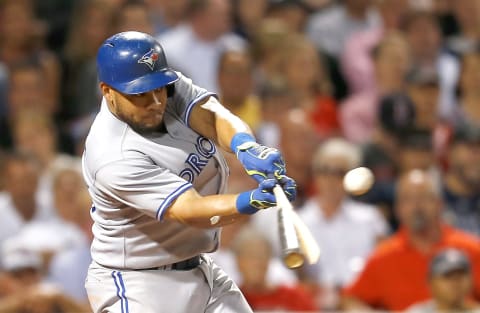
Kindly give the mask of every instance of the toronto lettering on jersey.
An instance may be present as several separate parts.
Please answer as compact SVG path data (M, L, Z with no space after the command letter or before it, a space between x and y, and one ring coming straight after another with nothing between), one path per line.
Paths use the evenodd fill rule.
M199 136L197 139L195 146L197 153L190 153L185 161L188 167L182 170L178 175L190 183L193 183L194 178L199 174L208 163L210 159L216 153L216 148L213 142L205 137Z

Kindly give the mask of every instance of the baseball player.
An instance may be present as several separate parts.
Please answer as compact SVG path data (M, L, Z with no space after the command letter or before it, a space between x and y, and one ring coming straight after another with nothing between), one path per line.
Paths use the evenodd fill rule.
M91 249L93 259L86 281L86 289L94 312L166 312L170 313L215 312L252 312L234 282L204 254L217 248L220 234L219 227L233 222L247 215L276 205L272 189L276 184L280 184L289 198L294 199L296 191L295 181L285 176L285 165L279 151L256 143L247 126L218 102L215 95L193 84L191 80L169 68L162 47L152 36L137 32L124 32L112 36L103 43L97 54L97 68L103 98L100 111L91 127L83 157L83 172L93 203L91 210L94 238ZM224 194L228 170L218 148L235 153L247 171L259 184L256 189L237 194Z

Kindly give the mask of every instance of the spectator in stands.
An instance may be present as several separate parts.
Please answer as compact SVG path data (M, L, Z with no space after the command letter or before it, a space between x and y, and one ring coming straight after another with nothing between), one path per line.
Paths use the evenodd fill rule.
M406 79L407 83L407 91L415 106L415 128L427 130L431 132L433 144L433 149L436 159L443 162L445 157L448 142L451 136L452 128L450 124L441 119L438 113L438 109L440 89L438 72L434 69L418 67L414 67L407 75Z
M253 74L254 66L253 61L249 53L243 50L226 50L221 54L218 67L218 77L219 93L221 102L225 107L238 116L249 125L252 130L256 130L262 118L261 111L261 105L259 100L253 93Z
M14 278L3 270L0 270L0 302L1 302L3 298L12 294L16 292L20 287L18 282L16 282Z
M256 134L259 141L268 146L275 147L280 147L280 127L284 113L298 106L298 102L293 91L284 78L279 76L264 83L260 89L262 120L256 130Z
M20 111L30 109L38 110L50 115L54 115L54 105L48 100L47 93L44 82L44 71L38 62L32 60L16 64L10 68L9 77L8 99L7 114L0 117L0 131L2 135L0 139L0 145L7 148L11 148L13 144L12 140L12 123Z
M368 29L377 26L380 21L378 14L372 6L372 0L346 0L339 4L333 5L312 15L309 19L307 26L307 34L319 51L322 51L336 58L343 52L345 40L353 33L359 31Z
M442 35L436 18L433 14L423 11L413 11L406 15L402 24L402 29L405 33L406 38L410 46L413 66L418 67L423 67L436 70L437 69L438 59L440 57L442 50L441 51Z
M303 1L291 0L268 0L269 4L266 13L266 18L278 19L282 21L286 24L290 31L299 33L303 33L308 15L308 9L306 5Z
M88 268L91 262L90 247L90 243L92 239L92 221L90 217L91 205L91 201L84 183L82 176L78 170L70 169L64 169L57 172L53 179L53 191L55 207L59 216L74 227L79 230L84 240L80 245L73 245L55 254L52 259L49 266L49 280L58 285L65 294L81 302L87 303L87 294L84 286ZM73 267L76 271L70 271Z
M42 275L43 265L41 256L36 252L25 249L22 244L18 239L18 237L12 237L4 242L1 246L1 261L2 267L8 274L8 276L13 277L20 287L27 288L42 282L43 278Z
M269 0L239 0L234 2L234 21L235 25L234 28L236 33L241 36L248 40L252 40L254 36L262 22L264 18L269 4Z
M7 155L5 162L5 192L0 198L0 214L2 217L0 220L0 242L18 233L24 226L28 222L39 220L47 220L52 218L53 214L52 208L44 207L39 206L36 199L36 194L40 172L40 168L37 160L32 156L25 153L14 152Z
M64 167L66 168L56 170L52 178L54 206L60 218L61 218L66 222L73 224L81 230L89 241L91 240L91 231L92 221L90 215L91 202L88 197L88 191L84 183L82 175L79 168L71 167Z
M403 310L415 303L428 299L430 294L426 280L429 264L434 254L440 250L448 247L457 248L467 253L472 263L472 270L474 282L473 291L475 298L480 299L480 247L478 238L446 225L441 220L442 208L441 195L434 182L428 174L419 170L413 170L402 175L398 181L396 199L396 211L401 224L400 230L394 235L380 244L370 257L366 264L364 269L353 283L343 290L344 296L342 302L343 309L355 310L373 308L387 310Z
M236 240L243 228L248 227L249 218L247 217L242 222L229 225L222 228L222 238L218 250L211 254L212 259L233 279L239 287L242 283L244 278L238 267L237 260L233 247ZM273 286L280 285L292 285L297 283L298 279L293 271L286 268L279 257L272 257L270 260L265 278L268 284Z
M42 269L42 261L40 256L34 252L26 250L21 243L9 240L8 244L2 248L2 263L4 266L6 278L11 280L10 285L11 289L5 297L0 298L0 311L4 313L12 313L16 312L29 313L45 313L56 312L60 313L79 312L88 312L89 310L85 304L79 303L61 293L59 289L43 280Z
M195 0L190 3L187 23L178 26L171 30L160 35L158 39L164 48L168 60L171 67L182 72L198 84L209 91L214 92L218 92L217 75L217 69L221 53L226 49L235 48L242 48L245 44L241 38L235 35L230 32L232 24L231 17L231 5L229 0Z
M381 18L381 23L375 27L362 31L358 31L352 34L346 41L344 49L340 59L341 71L347 82L351 94L360 93L375 89L375 76L374 63L371 56L371 52L378 44L384 36L388 36L392 32L398 31L401 23L409 8L409 0L381 0L375 2Z
M112 24L113 10L107 2L103 0L90 0L78 2L74 11L74 15L71 20L70 31L63 51L64 63L64 90L63 95L62 118L70 122L82 118L99 111L100 95L98 88L96 69L96 55L98 48L101 44L112 32Z
M326 138L340 133L340 126L337 114L337 104L333 97L332 85L324 65L313 45L303 35L293 34L288 37L288 44L280 53L281 74L285 79L290 88L295 92L295 96L300 106L310 118L312 123L320 138Z
M6 116L7 112L8 102L7 104L8 76L8 71L6 66L0 61L0 119Z
M297 197L296 201L297 205L301 205L312 192L312 185L311 187L312 176L310 164L316 148L320 140L316 133L307 113L303 110L299 109L293 109L286 112L282 112L282 118L280 122L280 143L279 147L282 152L289 169L289 175L294 178L297 183Z
M300 216L312 232L320 247L322 254L320 261L315 265L307 267L307 278L320 285L320 289L335 289L338 293L339 288L351 282L362 269L365 259L375 247L377 242L386 236L388 232L388 227L383 217L375 207L349 199L343 187L343 177L349 170L359 166L361 157L359 149L354 145L340 138L335 138L326 141L319 146L313 158L312 166L316 195L310 198L300 210ZM324 309L335 309L338 303L323 303Z
M265 19L258 27L254 35L252 47L256 68L256 83L258 87L270 81L277 79L281 74L281 52L288 47L288 39L291 33L284 22L274 19Z
M154 24L154 30L153 34L158 35L171 29L179 25L185 21L187 17L187 12L189 1L187 0L145 0L145 2L149 8L150 19Z
M470 126L457 129L448 152L448 169L443 180L443 196L446 206L446 218L448 222L465 231L480 236L480 135L480 131L478 127Z
M454 249L446 249L435 256L429 266L428 281L429 286L432 296L432 300L417 304L408 309L408 312L415 313L440 312L472 312L479 308L478 304L474 303L469 298L472 288L471 264L468 258L462 251Z
M434 129L438 122L438 116L437 112L439 92L439 80L438 75L434 69L424 68L424 69L413 67L411 71L408 73L406 78L408 86L408 93L415 105L416 121L415 123L416 127L430 130Z
M434 154L432 133L429 130L413 128L408 130L401 136L398 144L399 146L399 153L398 164L399 174L405 173L416 169L421 170L428 174L437 189L440 189L442 178L441 170L438 165Z
M480 79L479 75L480 71L480 51L475 51L463 54L461 57L460 76L458 84L458 96L456 110L451 118L456 127L461 127L465 124L480 125L480 109L478 105L480 102L480 91L478 87L480 83Z
M372 56L375 66L375 73L376 87L370 91L355 94L345 100L340 107L340 121L345 137L349 140L356 143L364 143L371 138L377 122L377 115L379 100L386 95L397 92L402 92L405 88L405 77L410 68L410 53L408 44L403 35L399 33L393 33L384 37L376 47L372 50Z
M115 32L131 31L133 30L146 33L153 35L154 31L153 21L149 11L149 8L145 1L141 0L127 0L118 10L114 16L113 23Z
M298 284L291 285L279 284L274 285L268 282L267 277L272 256L272 252L269 241L260 233L249 227L246 227L239 232L233 245L233 250L235 254L238 267L243 279L239 286L247 301L254 310L271 310L294 311L317 311L312 296Z
M457 34L449 37L447 41L447 48L458 54L459 54L476 49L478 45L480 37L479 27L480 21L478 14L480 8L480 4L474 0L469 0L465 1L450 1L451 11L452 12L459 30Z
M405 33L411 49L412 60L414 68L435 72L438 76L439 94L435 98L438 103L436 107L437 111L433 113L450 120L450 116L454 109L455 101L455 89L457 81L456 69L452 73L452 62L456 64L456 60L443 48L443 40L439 23L438 18L432 13L424 11L413 11L405 17L402 24L402 29Z
M18 247L30 253L34 253L39 255L41 259L41 270L42 275L48 272L52 258L58 254L71 249L75 249L82 246L85 247L87 244L86 236L74 225L56 217L44 220L34 219L27 222L22 225L18 232L14 233L13 236L4 241L4 245L10 246L13 242L13 247ZM79 273L81 271L80 267L75 267Z
M399 155L398 164L400 173L404 173L416 169L422 170L430 174L432 178L438 184L441 178L439 170L436 165L433 147L432 133L429 130L413 128L408 130L401 136L398 144L399 146Z
M42 34L37 33L40 28L35 16L33 2L28 0L9 0L0 2L0 32L1 36L0 45L0 62L5 64L9 68L20 63L35 61L39 64L42 70L42 82L47 102L56 110L58 105L60 85L60 72L59 63L57 57L51 52L42 47L43 41Z
M15 149L31 154L38 160L40 168L40 178L38 188L38 200L40 206L51 210L54 206L52 196L52 178L53 172L59 168L70 167L80 167L80 160L59 152L57 146L58 137L58 132L53 120L49 115L44 112L30 109L19 112L12 124Z
M43 111L52 116L55 112L54 104L50 102L47 96L47 91L45 87L45 73L42 68L41 65L33 60L21 63L18 63L10 68L9 76L8 109L10 118L14 118L21 110L34 108L38 110Z
M378 123L371 140L362 147L363 152L362 165L368 167L374 173L375 179L374 185L365 195L361 196L361 200L381 207L390 224L392 229L396 229L397 225L395 215L393 212L394 185L399 171L399 164L401 153L400 140L407 130L413 127L415 115L414 105L411 99L404 93L394 93L381 98L379 105L379 110L377 115Z

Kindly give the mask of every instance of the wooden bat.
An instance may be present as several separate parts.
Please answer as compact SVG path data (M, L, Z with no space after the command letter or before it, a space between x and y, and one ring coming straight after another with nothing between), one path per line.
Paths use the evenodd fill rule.
M282 248L283 261L288 268L297 268L303 265L306 260L309 264L313 264L317 262L320 256L320 249L316 241L308 228L293 209L293 208L280 185L276 185L273 190L276 198L278 211L279 235Z

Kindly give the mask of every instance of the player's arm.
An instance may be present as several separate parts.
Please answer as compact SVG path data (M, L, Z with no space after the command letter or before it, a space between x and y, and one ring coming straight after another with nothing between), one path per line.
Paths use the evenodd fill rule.
M259 209L266 209L276 205L276 200L273 192L273 188L279 181L272 179L267 179L260 183L257 189L245 192L235 195L231 194L217 195L201 196L192 188L181 194L170 206L165 213L164 218L178 221L191 226L203 228L213 228L233 223L233 222L250 214L256 213ZM284 176L279 180L287 196L290 200L294 200L296 193L296 189L295 182L289 178Z
M230 144L234 136L238 133L246 133L253 137L253 134L248 125L218 102L217 98L210 96L194 106L190 115L189 125L194 130L205 137L215 141L223 150L230 152L236 152L231 150Z
M189 124L192 129L204 136L215 141L223 150L235 153L249 175L259 182L270 176L278 176L286 174L285 165L282 155L277 149L267 147L257 143L249 127L238 117L221 105L215 97L211 96L196 104L193 108L189 118Z
M202 196L193 188L192 184L168 170L152 163L149 158L135 152L125 158L109 163L97 171L92 187L102 193L102 197L110 200L119 211L125 207L137 210L160 221L167 219L177 221L192 226L209 228L231 223L241 216L255 213L259 210L268 208L277 204L272 188L277 184L281 185L289 199L294 200L296 193L296 185L293 179L283 176L278 179L267 179L258 184L257 188L237 194L215 195Z

